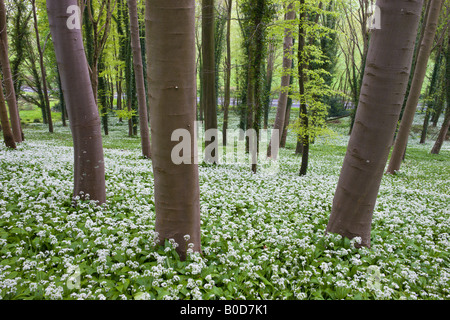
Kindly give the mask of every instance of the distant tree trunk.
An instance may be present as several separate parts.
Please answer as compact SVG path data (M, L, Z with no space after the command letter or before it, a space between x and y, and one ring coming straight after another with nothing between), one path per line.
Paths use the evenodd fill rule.
M8 103L9 112L12 130L15 142L19 143L23 141L23 134L21 126L18 108L14 86L13 79L11 72L10 64L8 54L8 41L7 30L6 9L5 5L4 0L0 0L0 62L2 70L7 103Z
M105 172L100 119L91 84L81 31L80 17L77 8L77 0L47 0L47 8L50 28L63 89L73 139L74 151L74 191L73 196L83 199L89 194L89 199L104 203L106 199L105 184Z
M92 4L92 0L86 0L85 6L88 6L83 10L87 10L87 15L89 22L86 21L90 27L89 32L92 32L92 43L88 43L88 45L92 45L92 55L90 60L91 80L95 101L97 101L98 81L98 65L109 34L112 17L116 2L115 0L102 0L99 11L97 16L95 16L94 8Z
M419 51L411 87L408 98L392 152L387 171L387 173L393 174L400 169L402 158L407 146L408 138L414 118L416 109L419 101L421 90L426 73L427 65L432 47L439 19L439 15L442 5L442 0L435 0L430 2L430 10L424 32L424 36Z
M108 114L109 112L107 99L108 91L106 77L103 73L104 73L105 67L103 57L99 57L98 66L97 86L97 106L101 117L101 121L103 126L103 129L105 136L109 136L109 127Z
M228 117L230 102L230 97L231 75L231 24L232 4L232 0L227 0L227 14L226 49L227 53L226 58L226 74L225 93L223 109L224 110L223 121L223 127L222 131L223 143L224 147L227 143L227 136L226 132L228 128Z
M280 92L278 100L277 111L273 130L274 130L271 141L276 137L278 137L278 142L273 145L270 142L267 152L267 156L276 159L279 151L279 144L282 138L286 115L288 98L290 83L292 64L292 53L293 41L292 30L288 27L286 27L284 32L285 34L284 38L282 67L283 73L281 79L281 83ZM293 9L293 3L289 3L285 19L287 21L292 21L295 17L295 12Z
M447 106L445 116L443 123L431 152L433 154L438 154L446 137L449 130L450 122L450 32L448 32L448 42L446 56L446 72L445 70L446 76L446 94Z
M300 99L300 108L299 117L301 122L302 128L305 132L299 136L299 140L297 143L297 150L300 143L301 145L302 160L299 175L301 176L306 175L308 166L310 138L308 133L309 127L309 122L305 94L306 70L306 66L304 54L305 45L306 37L306 32L304 26L306 16L305 9L303 8L300 19L299 24L299 36L298 53L297 51L298 59L298 75ZM304 0L301 0L300 3L304 6Z
M441 148L444 142L446 137L449 130L450 122L450 103L447 103L447 107L444 120L443 122L437 138L435 142L431 151L431 154L439 154Z
M137 94L138 101L139 121L141 141L142 155L146 158L151 158L150 141L150 136L148 122L147 105L147 101L146 97L144 75L139 32L139 26L136 0L128 0L129 13L130 17L131 42L131 46L133 53L133 60Z
M290 90L289 88L289 93L287 103L286 111L285 120L283 127L282 136L281 135L280 145L281 149L286 147L286 142L288 130L289 122L290 122L290 118L292 103L292 98L293 97L289 96L291 93L291 89ZM290 76L290 82L289 87L291 88L292 83L293 83L294 76ZM294 60L292 60L291 68L293 69L294 67ZM293 46L295 43L295 39L293 39Z
M201 252L200 225L200 214L198 166L195 161L197 157L197 147L195 139L196 102L195 45L195 0L146 0L146 37L151 37L150 46L146 48L150 73L149 79L152 147L152 161L154 177L155 210L156 214L155 228L162 243L167 239L174 239L179 245L176 249L182 260L186 258L187 243L184 237L189 236L188 242L193 244L193 251ZM183 150L183 158L188 158L188 163L175 164L171 156L174 148L179 142L170 140L176 129L181 129L187 135L182 142L190 147Z
M276 47L274 41L275 40L271 40L268 46L267 68L266 72L265 85L264 99L263 103L264 113L264 120L263 125L264 129L268 129L269 115L271 109L272 101L271 90L272 92L273 72L275 60L275 55Z
M205 120L205 131L212 129L217 131L216 92L215 81L216 83L215 68L215 50L214 25L215 15L214 0L202 0L202 83L204 112ZM210 140L205 136L205 162L210 163L218 163L218 147L217 134L216 137Z
M380 185L405 93L414 49L414 42L418 27L423 1L397 0L399 1L378 0L377 5L382 13L381 28L372 30L368 55L354 127L351 134L335 194L326 233L338 233L345 238L361 237L360 246L370 247L370 238L372 217Z
M420 141L421 145L425 143L428 129L429 121L437 100L434 96L435 94L440 71L442 56L441 52L441 48L436 54L435 64L433 70L432 76L428 90L428 98L426 103L426 110L422 130Z
M0 85L0 113L1 127L3 135L5 145L9 148L16 149L16 144L14 140L13 133L9 123L8 114L3 91L3 89Z
M257 173L257 156L259 149L259 131L262 112L261 101L261 85L260 80L262 63L264 56L265 25L263 21L268 11L268 2L265 0L252 0L251 4L255 13L251 17L251 36L249 40L249 52L248 56L249 64L248 78L247 97L248 114L247 117L247 128L252 129L247 140L249 148L251 146L250 141L252 141L253 149L248 151L251 153L251 169L253 173Z
M58 78L57 76L58 82L59 100L59 102L61 110L61 116L62 124L65 128L67 126L66 121L67 114L64 97L61 81L60 77L59 68L58 71Z
M50 103L48 93L46 75L45 67L43 57L44 53L42 49L40 44L40 40L36 10L35 0L31 0L32 6L34 25L35 32L36 36L36 40L39 57L40 66L41 72L42 84L43 88L45 108L47 115L47 119L50 133L53 133L53 123L52 119Z

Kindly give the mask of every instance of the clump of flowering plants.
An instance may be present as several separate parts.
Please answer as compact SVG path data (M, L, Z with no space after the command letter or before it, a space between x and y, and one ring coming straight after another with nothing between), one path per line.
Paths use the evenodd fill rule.
M420 145L413 138L408 148L408 155L400 174L383 178L373 219L371 248L355 248L358 238L346 239L334 234L324 235L347 141L345 136L337 135L327 140L318 139L312 147L309 174L303 177L297 177L300 159L292 154L296 137L281 154L277 175L252 174L247 165L200 166L202 254L191 252L188 234L183 244L170 241L159 245L154 230L153 178L150 160L140 158L139 139L124 138L126 128L113 124L110 136L105 137L105 161L107 184L107 202L101 207L90 201L80 201L74 207L71 198L73 150L67 144L68 129L58 127L51 139L41 139L44 135L42 127L28 128L27 139L15 152L0 146L0 298L6 299L450 299L450 194L449 146L444 145L440 155L428 155L430 144ZM187 261L180 261L175 246L184 246L188 251Z

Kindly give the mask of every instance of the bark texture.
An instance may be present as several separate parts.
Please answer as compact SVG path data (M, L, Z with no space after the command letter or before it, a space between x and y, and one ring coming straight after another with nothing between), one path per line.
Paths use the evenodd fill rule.
M381 29L374 29L371 37L364 75L354 127L351 134L334 198L330 217L326 232L336 233L348 238L361 237L360 245L370 247L370 236L373 211L384 170L404 97L410 71L415 39L418 27L423 1L415 1L401 0L397 1L379 0L377 4L381 10Z
M13 76L12 78L10 63L8 53L8 41L7 30L6 9L5 5L4 0L0 0L0 62L3 75L3 79L5 92L10 116L11 126L15 142L19 143L23 141L23 135L22 131L14 86Z
M4 96L3 89L0 85L0 113L1 127L3 135L5 145L9 148L16 149L16 144L14 140L13 133L9 122L7 109Z
M202 75L202 89L204 110L205 130L213 129L217 130L216 93L216 88L215 86L216 80L215 51L214 26L214 14L215 10L214 5L214 0L202 0ZM209 163L218 163L218 145L217 136L209 141L205 137L205 161ZM212 152L208 152L208 150L212 150Z
M388 166L387 173L393 174L400 169L404 153L406 149L409 135L419 100L422 87L426 73L427 66L439 20L439 15L442 5L442 0L434 0L430 2L430 7L422 41L419 51L410 90L399 129Z
M193 251L201 251L200 240L200 215L198 167L195 160L197 154L196 135L194 123L196 119L195 28L195 0L146 0L146 37L152 39L146 49L150 73L149 78L150 113L152 144L152 160L155 190L154 189L156 218L155 225L156 231L162 244L167 239L173 239L179 244L177 251L183 260L186 256L186 249L187 243L183 236L190 235L189 243L193 243ZM178 129L184 129L188 131L190 136L190 163L183 163L176 165L171 158L172 150L180 141L171 141L172 133Z
M230 98L231 94L230 95L231 79L231 24L232 4L232 0L227 0L227 15L226 38L226 63L225 61L226 67L226 78L224 98L224 103L223 108L224 112L223 119L223 127L222 131L223 139L223 146L226 146L227 142L227 136L226 132L228 128L228 118L230 102Z
M283 46L283 57L282 64L283 74L281 78L281 85L277 108L276 116L273 130L275 131L272 135L271 142L276 137L278 137L278 143L270 144L267 152L267 156L276 159L278 154L280 142L282 138L286 115L289 90L290 83L292 64L293 38L291 28L287 27L285 29L285 34ZM293 3L289 3L287 8L288 10L285 19L287 21L292 21L295 17L295 12L293 9Z
M128 0L129 13L130 17L131 44L133 55L133 61L137 95L138 100L139 122L141 142L142 153L145 158L151 158L150 139L148 122L147 101L146 97L144 75L142 58L140 40L138 18L137 5L136 0Z
M81 29L68 27L68 19L74 19L75 13L67 9L71 6L77 6L77 0L47 0L47 6L50 28L62 85L74 146L74 197L79 196L83 199L88 193L91 200L96 200L100 203L105 203L105 172L100 119L93 93L82 38Z

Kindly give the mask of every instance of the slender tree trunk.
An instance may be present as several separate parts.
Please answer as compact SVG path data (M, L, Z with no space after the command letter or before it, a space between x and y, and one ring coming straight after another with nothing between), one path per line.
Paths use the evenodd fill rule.
M271 142L267 151L267 156L276 159L279 151L279 144L283 135L282 130L284 129L287 107L288 96L289 92L292 64L292 57L293 38L291 29L286 26L283 48L283 57L282 64L283 74L281 78L281 83L280 92L278 100L277 111L272 136ZM288 4L285 20L290 21L295 18L295 12L293 9L293 4L292 2ZM278 142L272 145L272 140L278 137Z
M137 94L138 101L139 121L142 153L145 158L151 158L150 142L150 138L148 122L147 103L145 88L143 65L142 58L140 41L137 5L136 0L128 0L131 34L131 45L133 53L133 60Z
M173 239L180 245L176 248L181 258L185 260L187 245L184 235L190 235L188 242L193 244L193 251L201 251L199 188L198 166L195 161L197 157L197 147L195 137L196 104L195 43L195 0L146 0L146 37L151 37L150 46L146 48L150 70L149 84L151 112L152 160L155 190L155 207L156 215L155 228L163 244L166 239ZM176 129L181 129L188 134L187 141L182 141L190 146L185 152L190 152L190 163L175 164L171 156L173 148L179 143L170 139Z
M224 147L227 143L227 136L226 132L228 128L228 117L230 102L230 97L231 75L231 24L232 4L232 0L227 0L227 20L226 43L226 49L227 53L226 58L226 75L225 92L224 103L223 110L224 108L223 123L223 127L222 131L223 143Z
M13 133L9 122L7 109L4 96L3 89L0 85L0 112L1 128L3 135L5 146L12 149L16 149L16 144L14 140Z
M299 23L299 36L298 53L297 51L298 59L298 69L300 101L300 105L299 118L301 122L302 128L305 132L301 135L299 135L299 140L297 143L297 148L296 152L299 151L299 145L301 145L302 160L299 175L301 176L306 175L308 166L309 154L309 150L310 140L308 132L309 128L309 121L308 117L305 93L306 71L305 73L306 66L304 53L306 38L306 32L304 26L306 16L304 7L303 9ZM304 0L301 0L300 3L304 6Z
M101 117L101 121L103 126L103 129L105 136L109 136L109 122L108 115L109 113L107 99L108 90L107 86L106 77L103 73L105 69L104 61L102 56L98 62L98 72L97 79L98 83L97 92L97 106Z
M433 0L430 4L430 10L424 32L424 36L419 51L416 65L410 91L403 115L392 152L387 171L387 173L393 174L400 169L402 158L407 146L408 138L414 118L417 106L419 101L421 90L426 73L427 65L432 47L439 19L439 15L442 5L442 0Z
M273 77L273 73L275 60L275 56L276 46L273 39L272 41L271 39L268 49L267 66L265 82L264 103L263 101L264 115L264 124L263 122L264 129L268 129L269 116L271 108L272 102L272 96L271 96Z
M280 142L280 146L281 148L285 148L286 146L286 142L288 130L289 123L290 121L290 117L292 105L292 97L290 96L291 92L292 91L291 86L293 82L294 76L291 75L290 79L288 99L287 100L287 105L286 109L285 122L284 122L282 134ZM291 68L293 69L294 67L294 61L292 60ZM293 39L293 46L295 43L295 39Z
M45 108L47 115L47 119L50 133L53 133L53 123L52 119L50 103L48 93L46 75L45 67L43 57L43 51L40 44L40 38L39 34L37 17L36 12L35 0L32 0L32 6L34 25L35 32L40 65L42 81L44 98Z
M439 154L441 148L444 142L450 127L450 103L447 103L447 108L444 120L443 122L437 138L435 142L431 151L431 154Z
M67 114L65 103L62 86L60 77L59 68L58 69L58 74L57 78L58 82L58 86L59 102L61 110L61 116L62 124L65 128L67 126L66 119L66 112Z
M100 119L93 93L83 43L80 25L80 17L76 9L68 10L77 7L77 0L47 0L47 8L50 28L61 79L73 139L74 151L74 197L80 196L82 200L89 193L89 199L104 203L106 199L105 184L105 172Z
M418 27L423 1L396 0L378 0L377 4L382 11L381 29L374 29L372 32L358 107L354 127L351 134L334 198L330 217L327 229L328 233L336 233L348 238L361 237L361 246L370 247L370 235L373 211L384 170L404 97L410 71L415 39Z
M450 122L450 31L448 37L448 42L446 56L446 72L445 70L446 76L446 94L447 106L445 116L443 123L431 152L433 154L438 154L442 146L449 130Z
M203 85L202 88L204 101L205 131L212 129L217 131L216 92L215 84L216 80L215 61L215 37L214 39L215 15L214 0L202 0L202 81ZM218 147L217 134L216 137L210 139L213 141L209 141L207 137L205 137L205 162L210 163L218 163Z
M421 145L425 143L428 129L429 121L437 100L434 96L436 91L437 83L439 77L439 73L441 65L441 61L442 53L441 55L442 48L436 54L435 64L434 67L433 72L428 91L428 102L426 102L426 110L422 130L420 141Z
M7 30L6 9L5 5L4 0L0 0L0 62L3 75L3 79L8 106L12 130L15 142L19 143L23 141L23 134L21 126L18 108L11 69L8 54L8 41Z

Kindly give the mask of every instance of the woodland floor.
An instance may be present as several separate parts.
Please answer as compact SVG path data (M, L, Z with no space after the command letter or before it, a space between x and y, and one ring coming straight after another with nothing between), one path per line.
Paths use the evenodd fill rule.
M201 197L202 255L192 252L184 262L179 260L171 243L160 246L155 245L152 167L150 161L141 158L139 137L127 138L127 126L111 117L110 134L104 139L107 186L107 203L99 208L88 202L74 208L71 203L73 154L70 130L57 122L54 134L49 134L43 124L28 124L24 130L26 139L15 152L0 146L0 299L294 299L450 299L450 143L446 141L439 155L430 155L436 130L430 130L430 138L424 146L418 143L421 114L418 114L400 173L383 177L373 218L371 248L355 249L355 241L324 233L348 140L348 119L330 125L335 135L317 139L312 146L307 177L298 177L301 158L294 155L295 138L291 133L286 150L282 150L276 173L264 170L254 176L247 165L199 166Z

